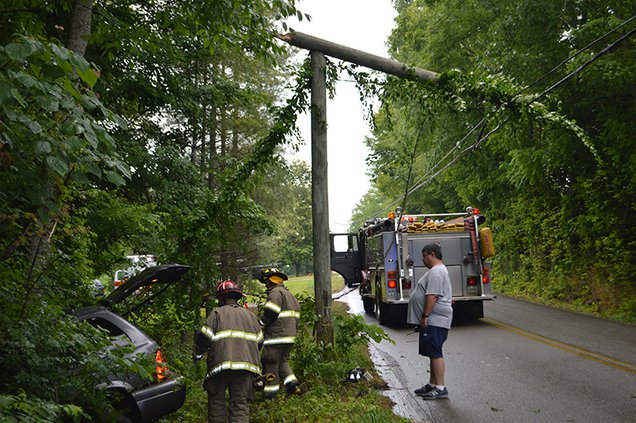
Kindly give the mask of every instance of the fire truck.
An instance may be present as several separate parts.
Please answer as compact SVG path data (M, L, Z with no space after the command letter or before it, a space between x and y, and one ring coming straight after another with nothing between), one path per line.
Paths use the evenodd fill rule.
M349 287L358 285L365 312L375 315L381 325L406 323L406 314L409 298L419 280L429 270L423 263L421 251L424 246L431 243L440 244L443 256L443 261L450 275L453 298L454 318L474 319L483 317L483 301L494 300L491 289L491 265L488 259L495 256L491 230L483 225L486 219L477 208L467 207L465 212L431 213L404 216L400 208L386 217L367 221L357 233L345 233L331 234L331 268L341 275Z

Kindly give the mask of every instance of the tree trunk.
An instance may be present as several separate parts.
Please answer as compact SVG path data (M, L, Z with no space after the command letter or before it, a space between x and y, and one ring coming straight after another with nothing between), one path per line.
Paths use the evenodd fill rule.
M208 159L208 164L207 168L208 174L208 187L212 190L215 184L214 172L217 152L216 148L217 138L217 129L218 125L217 110L216 106L212 105L210 109L209 126L209 136Z
M232 142L231 153L233 157L237 157L239 149L239 133L238 122L239 120L237 107L234 107L232 113Z
M86 55L85 54L91 32L91 27L93 0L76 0L74 5L70 28L69 37L67 43L67 48L82 56Z
M224 160L227 156L227 142L228 138L227 127L227 115L225 110L220 110L220 155Z

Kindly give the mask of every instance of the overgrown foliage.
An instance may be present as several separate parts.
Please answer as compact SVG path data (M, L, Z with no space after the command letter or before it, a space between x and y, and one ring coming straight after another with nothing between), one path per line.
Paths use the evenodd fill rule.
M267 216L265 207L256 200L265 180L254 176L280 160L281 147L293 137L295 117L305 106L306 91L300 88L286 105L280 101L284 84L281 71L286 49L272 37L277 21L299 14L294 1L134 2L73 1L45 2L22 0L0 3L4 26L0 30L0 174L0 297L2 324L0 334L2 418L40 416L38 422L96 418L104 401L96 386L118 366L143 375L145 368L102 353L109 340L69 318L69 311L95 302L89 281L97 277L110 282L115 269L126 266L125 255L151 253L162 262L180 262L194 267L185 283L135 316L136 323L160 342L165 342L172 365L187 372L188 355L182 353L178 342L197 327L201 302L218 279L239 276L242 266L260 263L259 239L285 227ZM306 203L306 190L292 194L283 188L281 194ZM297 184L283 171L278 176L292 191ZM306 180L306 167L294 170L298 181ZM77 8L91 19L78 21ZM78 47L78 39L87 42L86 48ZM300 69L299 82L308 79Z
M284 166L279 149L295 136L295 117L307 109L308 66L293 71L294 87L284 86L286 51L272 36L278 21L300 13L294 0L166 1L0 1L4 24L0 30L0 357L0 416L4 419L48 421L90 419L101 415L102 394L93 388L114 368L146 374L145 366L123 361L121 351L104 356L105 336L69 318L69 311L94 302L89 281L97 276L107 281L128 254L153 253L162 262L179 262L193 266L185 282L134 316L136 323L164 346L170 364L187 377L192 387L203 377L190 360L189 337L200 324L200 308L217 279L241 277L251 265L280 261L304 272L310 254L308 169L301 165ZM441 1L395 1L399 14L389 47L397 60L442 72L437 85L389 80L372 88L382 95L383 107L374 114L375 134L369 141L374 186L355 214L360 217L401 202L406 211L459 210L469 204L483 209L496 236L495 281L500 291L568 303L585 310L634 321L636 296L630 279L636 243L634 219L636 160L633 113L636 67L632 19L634 1L587 2ZM338 399L372 392L369 386L344 387L337 380L361 362L357 353L368 339L382 339L382 333L354 318L337 318L335 349L317 350L308 332L301 339L295 356L307 394L290 400L290 412L309 420L307 403L321 416L335 416L328 406L343 407ZM378 420L391 413L359 399L344 402L348 412ZM276 402L255 407L256 420L275 421L284 417ZM195 402L179 414L187 420L203 415ZM313 316L310 300L304 300L305 318ZM576 74L566 82L549 89L558 79ZM285 87L290 95L287 103L280 102ZM93 19L78 20L77 10ZM372 80L358 72L361 84ZM330 85L336 72L329 67Z

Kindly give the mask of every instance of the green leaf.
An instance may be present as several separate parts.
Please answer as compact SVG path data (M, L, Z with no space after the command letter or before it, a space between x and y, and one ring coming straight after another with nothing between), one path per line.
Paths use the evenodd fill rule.
M51 153L52 149L50 143L46 141L39 141L35 143L34 150L36 154L44 155L47 154Z
M93 163L89 163L88 168L89 172L98 177L99 178L103 177L102 176L102 172L100 168L97 164Z
M70 51L56 44L51 44L51 48L53 52L57 57L63 61L65 61L69 60L71 53Z
M122 129L127 129L127 124L125 120L121 118L118 114L114 113L110 110L107 108L102 106L101 110L104 116L109 119L115 123Z
M108 180L112 183L117 186L121 186L125 185L125 181L118 173L111 171L107 171L105 172L106 176L107 180Z
M24 122L32 133L34 134L38 134L42 132L42 128L40 124L36 121L29 119L31 118L26 118L25 117Z
M82 149L83 145L80 139L76 136L71 136L65 140L65 144L68 148L68 152L74 153Z
M83 120L84 134L85 139L86 139L93 148L97 148L99 144L99 140L91 124L89 120Z
M88 177L85 173L81 172L74 172L72 175L73 180L81 184L89 184L90 182L89 178Z
M130 178L130 170L128 166L128 165L117 159L112 159L110 164L116 169L124 176L128 178Z
M83 57L76 54L74 54L70 57L70 61L74 66L80 75L90 69L90 65L89 64Z
M97 107L101 105L99 101L95 96L91 95L82 95L81 98L81 102L83 106L90 110L92 110Z
M52 79L56 79L64 77L66 73L63 69L56 65L48 63L44 63L42 66L42 74L48 78Z
M26 107L27 107L27 104L25 100L16 88L12 88L10 91L13 97L14 98L19 102L21 106Z
M23 60L30 56L30 55L36 51L35 47L30 43L13 43L6 46L5 50L9 57L15 60Z
M0 81L0 104L6 103L9 99L13 98L13 94L12 96L11 91L13 85L8 83L5 81Z
M68 162L63 157L55 156L48 156L46 160L49 167L50 168L61 176L63 176L67 174L69 170Z
M81 96L80 95L79 93L72 84L70 80L68 78L64 80L64 86L67 91L74 97L79 100Z
M97 73L90 67L85 71L78 70L78 73L83 81L90 86L91 90L93 88L98 79Z
M54 113L58 111L59 111L59 103L56 101L50 99L50 98L43 96L38 96L36 100L38 105L45 111L50 113Z
M38 81L30 75L26 74L22 74L16 78L18 82L20 82L24 87L29 88L33 88L35 87L41 90L42 90L42 86L39 81Z

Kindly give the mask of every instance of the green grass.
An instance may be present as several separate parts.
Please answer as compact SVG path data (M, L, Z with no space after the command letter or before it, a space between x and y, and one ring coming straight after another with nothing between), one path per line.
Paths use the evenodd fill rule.
M312 296L314 295L314 279L313 275L305 275L307 276L290 277L288 281L285 282L285 286L295 295L302 293ZM344 280L341 276L334 272L332 272L331 279L332 293L338 292L343 289L345 285Z

